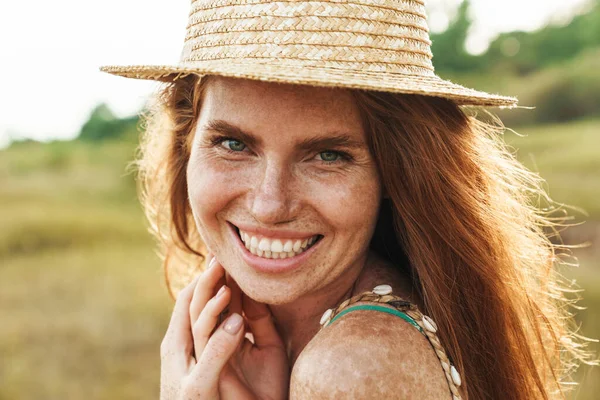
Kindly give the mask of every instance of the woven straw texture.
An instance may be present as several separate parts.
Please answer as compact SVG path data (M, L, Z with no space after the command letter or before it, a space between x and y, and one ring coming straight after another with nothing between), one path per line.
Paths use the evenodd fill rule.
M129 78L171 81L190 74L205 75L217 75L274 82L360 89L436 96L451 99L461 105L516 107L517 99L469 89L438 77L434 71L424 4L421 0L340 0L318 1L295 0L279 1L257 0L194 0L191 6L184 44L179 63L174 65L103 66L102 71Z
M322 329L326 328L335 317L337 315L345 309L355 304L364 303L372 303L385 304L393 307L399 311L403 312L415 320L425 334L440 361L443 370L446 377L453 400L462 400L458 385L454 381L451 370L452 366L444 348L438 338L436 333L425 326L424 318L428 318L432 321L429 317L425 317L418 309L417 306L397 296L391 294L387 295L381 295L370 292L364 292L348 299L343 302L337 307L328 313L328 318L322 322Z

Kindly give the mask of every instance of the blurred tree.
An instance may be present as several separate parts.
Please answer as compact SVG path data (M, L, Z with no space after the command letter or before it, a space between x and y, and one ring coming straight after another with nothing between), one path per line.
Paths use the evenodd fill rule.
M465 44L472 21L469 15L470 4L470 0L465 0L459 6L447 29L441 33L432 33L430 37L432 41L432 53L435 55L433 60L436 70L447 72L460 72L468 70L476 69L480 63L478 58L466 52Z
M584 50L600 46L600 0L592 0L587 11L583 14L577 15L566 25L550 24L534 32L517 31L500 34L490 45L487 51L479 56L473 56L466 51L465 44L472 21L469 15L470 1L464 0L459 6L446 31L431 35L434 66L439 73L456 73L476 71L493 72L499 71L525 75L544 67L560 62L572 59Z
M110 139L120 139L127 138L133 140L137 140L137 126L139 119L137 116L133 116L121 119L117 118L106 104L102 103L94 108L88 120L82 127L77 138L84 141L96 141Z
M520 75L525 75L544 67L574 58L585 50L600 46L600 0L594 0L589 11L583 14L575 16L567 25L548 25L536 32L510 32L499 35L490 45L489 49L480 57L481 61L478 66L490 71L497 69L507 70Z

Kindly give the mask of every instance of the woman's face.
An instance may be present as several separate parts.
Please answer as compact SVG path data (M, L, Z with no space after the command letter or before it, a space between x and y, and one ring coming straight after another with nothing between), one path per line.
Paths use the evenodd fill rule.
M343 90L216 77L207 86L193 140L187 175L189 198L197 227L204 242L246 294L256 300L271 304L285 304L306 295L323 293L343 283L351 270L357 273L364 263L376 222L381 196L380 180L372 156L369 151L359 112L351 94Z

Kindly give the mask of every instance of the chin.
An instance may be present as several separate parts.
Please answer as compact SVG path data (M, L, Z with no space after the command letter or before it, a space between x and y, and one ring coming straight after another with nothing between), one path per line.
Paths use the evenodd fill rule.
M279 281L275 281L263 280L257 277L251 279L251 284L242 281L238 283L242 291L249 297L258 302L270 305L282 305L291 303L299 299L306 294L305 292L295 285L287 285Z
M254 298L251 296L255 301L269 305L280 305L289 304L298 298L291 298L288 296L275 296L263 295L258 298Z

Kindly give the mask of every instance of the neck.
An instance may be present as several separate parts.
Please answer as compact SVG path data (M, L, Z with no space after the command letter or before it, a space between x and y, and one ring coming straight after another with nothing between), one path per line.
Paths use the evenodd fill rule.
M288 304L273 305L269 306L273 315L276 326L286 346L288 357L292 365L306 345L320 329L320 319L325 311L338 305L344 300L352 296L355 284L363 272L367 257L365 256L356 262L354 266L341 277L331 284L312 293L307 294Z

